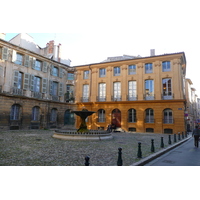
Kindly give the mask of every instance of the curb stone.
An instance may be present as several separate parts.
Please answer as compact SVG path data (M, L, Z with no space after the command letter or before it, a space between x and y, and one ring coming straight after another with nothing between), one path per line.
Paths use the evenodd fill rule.
M169 151L175 148L180 145L189 140L192 136L191 135L186 138L174 144L169 146L166 148L164 148L164 149L157 152L143 159L142 159L139 161L130 165L131 166L143 166L153 160L164 154Z

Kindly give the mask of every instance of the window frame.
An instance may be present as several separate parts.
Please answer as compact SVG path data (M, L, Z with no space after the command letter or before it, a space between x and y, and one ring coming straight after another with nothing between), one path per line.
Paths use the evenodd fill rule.
M89 70L85 70L83 73L83 79L89 79Z
M117 67L114 67L113 71L113 75L116 76L120 76L121 74L121 69L118 65Z
M106 69L104 68L100 68L99 71L99 77L106 77Z
M153 63L145 63L145 74L148 74L153 73Z
M132 75L136 74L136 65L129 65L128 68L128 75ZM129 68L134 67L134 69L131 69Z
M167 72L171 71L171 62L169 61L163 61L162 64L162 72ZM168 64L169 64L169 65L168 66Z

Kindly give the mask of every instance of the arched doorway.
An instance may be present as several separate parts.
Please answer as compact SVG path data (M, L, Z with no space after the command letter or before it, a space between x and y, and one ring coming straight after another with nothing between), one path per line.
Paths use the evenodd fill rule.
M65 111L64 120L64 125L74 125L75 123L74 113L71 113L71 109L70 111L69 109Z
M119 109L115 109L112 111L112 115L111 124L115 125L117 127L121 127L121 111Z

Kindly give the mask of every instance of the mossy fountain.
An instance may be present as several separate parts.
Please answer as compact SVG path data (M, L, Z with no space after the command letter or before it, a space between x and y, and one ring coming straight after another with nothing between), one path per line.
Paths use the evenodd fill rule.
M61 139L66 140L104 140L111 139L113 138L112 134L107 132L108 131L100 130L88 130L86 122L86 118L96 112L91 111L88 111L87 109L83 109L82 111L72 111L72 113L74 113L81 118L81 122L80 126L78 130L58 130L54 132L53 138Z

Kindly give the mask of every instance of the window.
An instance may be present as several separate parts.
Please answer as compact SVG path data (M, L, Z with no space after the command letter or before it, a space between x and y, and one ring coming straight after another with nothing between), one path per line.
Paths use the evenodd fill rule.
M121 100L121 82L114 82L114 89L113 93L114 95L114 99L112 100Z
M121 71L120 73L120 67L114 67L114 76L120 76Z
M39 71L41 71L42 67L42 62L38 60L36 60L35 63L35 69Z
M85 79L89 79L89 70L85 70L87 71L84 71L83 78Z
M41 78L40 77L36 77L35 75L34 79L33 90L35 92L40 92L41 84Z
M129 65L128 70L128 74L131 75L136 74L136 65Z
M19 120L20 118L20 106L16 104L15 104L11 107L10 120Z
M153 100L154 98L154 80L145 80L145 96L146 100Z
M50 120L52 122L56 122L57 120L57 109L53 108L51 111Z
M53 70L52 75L55 76L59 76L59 71L57 67L53 66Z
M138 99L137 98L137 82L135 81L129 81L128 84L128 91L129 89L128 94L128 100L130 101Z
M99 95L98 100L101 101L105 101L106 99L106 83L100 83L99 86Z
M146 115L145 122L148 123L154 123L154 110L152 109L146 109L146 112L145 110Z
M16 53L16 59L14 63L19 65L23 65L23 55L22 55L18 53Z
M151 73L153 73L153 67L152 63L146 63L145 66L145 72L146 74Z
M166 99L172 99L172 86L171 82L172 82L170 78L167 78L162 80L163 94L163 98Z
M74 80L74 73L69 73L68 71L67 76L67 80Z
M83 102L88 102L89 100L89 85L85 84L87 85L83 85L83 98L82 96L83 100L82 98Z
M105 122L105 110L101 109L99 110L98 111L98 122Z
M171 65L170 61L165 61L163 62L162 63L162 71L164 72L171 71Z
M52 95L57 96L58 94L58 82L53 82L52 87Z
M32 121L40 121L40 108L37 106L36 106L32 108Z
M171 109L166 109L163 111L164 117L164 123L167 124L172 124L173 122L173 114Z
M23 87L23 78L22 80L23 76L23 73L22 72L18 72L18 79L16 83L16 86L14 82L14 86L18 88L18 89L22 89Z
M66 100L67 102L75 100L74 99L74 86L72 85L66 85Z
M105 77L106 75L106 69L104 68L100 69L99 70L99 77Z
M133 123L135 123L137 121L136 118L136 110L134 109L129 109L128 112L128 122Z

